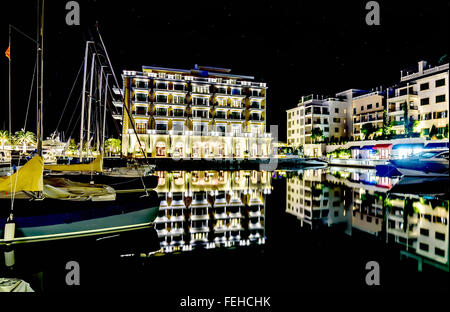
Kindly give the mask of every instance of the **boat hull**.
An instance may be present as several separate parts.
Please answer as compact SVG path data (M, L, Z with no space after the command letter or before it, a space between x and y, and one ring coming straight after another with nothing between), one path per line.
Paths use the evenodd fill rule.
M427 160L414 158L412 159L407 159L391 160L390 162L402 175L407 176L425 177L429 177L436 176L434 177L444 176L448 176L449 172L449 161L444 159L440 160Z
M48 199L28 201L16 199L14 206L14 220L16 228L14 240L5 241L3 232L9 211L3 210L0 217L0 244L13 244L35 242L49 240L62 239L105 234L113 232L126 231L150 227L157 216L159 209L159 201L156 192L152 191L149 196L141 197L141 193L118 194L115 201L98 202L92 201L79 201ZM2 207L6 207L10 200L2 199Z

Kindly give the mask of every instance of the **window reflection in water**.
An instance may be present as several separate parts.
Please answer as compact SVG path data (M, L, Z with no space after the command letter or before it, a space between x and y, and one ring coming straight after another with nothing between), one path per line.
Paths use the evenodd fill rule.
M343 231L349 235L357 235L361 233L372 235L383 241L400 249L400 258L412 258L418 261L418 271L422 269L423 262L446 271L449 271L449 229L448 225L449 211L449 205L448 194L422 195L414 189L423 189L428 182L426 178L417 185L408 185L407 192L397 192L394 186L400 182L401 178L378 177L375 170L359 169L326 168L328 169L308 170L297 172L287 172L286 187L286 212L295 216L299 219L302 227L314 230L319 230L325 227L334 227ZM448 180L444 180L445 188L448 189Z
M248 245L265 243L265 209L266 197L271 191L271 175L264 172L251 170L241 171L184 171L156 172L160 179L156 190L161 200L159 214L155 222L155 226L160 242L162 252L187 251L198 247L211 248Z

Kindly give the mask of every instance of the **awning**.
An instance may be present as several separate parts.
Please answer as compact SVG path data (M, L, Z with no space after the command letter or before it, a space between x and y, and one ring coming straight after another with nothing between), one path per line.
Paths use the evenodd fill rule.
M361 150L372 150L374 146L375 145L366 145L362 147Z
M359 150L360 148L360 146L352 146L348 149L353 150Z
M405 143L401 144L398 144L394 145L392 149L394 150L401 149L413 149L422 148L424 147L424 143Z
M448 148L449 146L449 142L435 142L433 143L429 143L424 147L427 148Z
M380 149L392 149L393 144L377 144L373 147L375 150Z

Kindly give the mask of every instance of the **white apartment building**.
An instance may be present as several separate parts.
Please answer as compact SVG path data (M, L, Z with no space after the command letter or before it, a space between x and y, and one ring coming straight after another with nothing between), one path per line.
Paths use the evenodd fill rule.
M408 104L408 118L420 121L417 127L414 131L419 132L424 136L428 136L434 124L439 135L444 133L446 126L448 127L449 121L448 108L449 110L448 91L449 63L433 67L428 65L426 61L418 61L417 72L405 71L401 71L400 86L395 91L395 97L389 99L389 114L390 118L394 123L394 130L399 131L396 133L404 133L404 112L401 106Z
M295 146L314 143L316 141L322 141L322 138L314 138L312 129L321 129L323 137L331 141L340 139L347 136L347 101L336 98L329 98L323 99L313 95L303 96L297 106L287 111L287 141L288 145Z
M376 128L381 128L383 124L383 112L385 108L385 91L377 90L372 92L354 97L352 101L353 119L353 127L352 136L356 138L364 139L365 138L362 130L365 124L372 124Z

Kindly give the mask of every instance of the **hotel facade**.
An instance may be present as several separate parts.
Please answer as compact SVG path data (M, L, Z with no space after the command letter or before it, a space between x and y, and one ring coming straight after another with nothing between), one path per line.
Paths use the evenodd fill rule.
M385 89L378 87L370 91L351 89L338 93L332 98L325 98L313 95L303 96L295 107L286 111L287 115L287 143L291 146L310 144L314 143L312 136L312 129L316 128L322 130L322 135L330 142L342 140L346 141L352 138L356 140L366 139L362 131L365 124L371 124L375 128L381 129L383 125L383 118L391 127L391 131L397 134L405 134L407 131L405 127L406 122L413 126L411 130L423 136L429 136L431 130L434 126L438 135L444 135L448 131L449 119L448 85L449 63L433 67L428 65L426 61L420 61L415 69L401 70L400 82L393 87Z
M198 158L226 158L267 157L271 148L271 135L266 132L266 83L255 82L253 76L234 75L227 69L197 66L193 69L187 70L147 66L143 66L142 72L124 70L122 75L123 81L123 94L124 102L118 101L114 102L116 107L122 108L122 113L114 117L122 121L122 154L135 157L143 157L143 151L149 157ZM124 104L133 118L130 118L123 108Z

